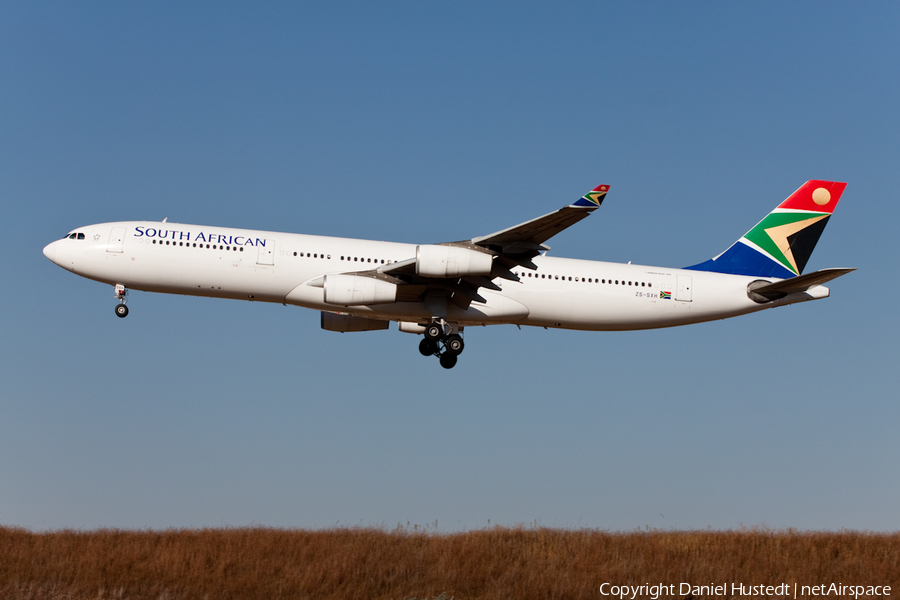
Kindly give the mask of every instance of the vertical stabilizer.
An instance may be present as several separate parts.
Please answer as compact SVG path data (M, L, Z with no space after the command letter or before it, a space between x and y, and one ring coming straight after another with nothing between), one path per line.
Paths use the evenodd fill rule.
M764 277L792 278L802 273L822 232L825 227L845 188L847 183L809 180L754 227L724 252L710 260L686 268L695 270Z

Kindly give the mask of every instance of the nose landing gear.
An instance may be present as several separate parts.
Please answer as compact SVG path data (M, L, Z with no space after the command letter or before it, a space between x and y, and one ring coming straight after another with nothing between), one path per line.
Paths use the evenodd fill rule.
M439 322L433 322L425 328L424 337L419 344L419 352L424 356L437 356L442 367L446 369L452 369L457 363L459 354L463 351L465 345L462 336L458 333L463 330L455 324Z
M126 297L127 291L124 285L120 284L115 284L115 297L119 300L119 304L115 308L115 313L119 318L123 318L127 316L129 312L129 310L126 305Z

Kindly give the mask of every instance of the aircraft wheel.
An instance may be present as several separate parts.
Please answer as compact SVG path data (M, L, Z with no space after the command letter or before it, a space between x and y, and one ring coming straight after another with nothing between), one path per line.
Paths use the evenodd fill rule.
M115 307L115 313L118 317L123 318L127 316L129 311L125 304L120 304Z
M443 368L448 369L452 369L457 363L458 359L458 355L447 352L440 356L440 364Z
M422 339L419 344L419 352L424 356L430 356L434 355L437 351L437 345L434 341L427 339Z
M435 342L441 339L443 335L443 330L442 326L438 323L432 323L426 327L424 334L426 339Z
M452 334L446 338L445 342L446 348L448 353L452 354L457 355L461 354L464 348L464 342L461 336L457 334Z

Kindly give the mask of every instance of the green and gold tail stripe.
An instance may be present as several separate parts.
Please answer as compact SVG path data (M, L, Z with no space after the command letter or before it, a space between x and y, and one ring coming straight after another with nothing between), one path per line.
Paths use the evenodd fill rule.
M743 237L753 243L795 274L799 274L803 270L815 244L830 215L826 213L805 212L773 212Z

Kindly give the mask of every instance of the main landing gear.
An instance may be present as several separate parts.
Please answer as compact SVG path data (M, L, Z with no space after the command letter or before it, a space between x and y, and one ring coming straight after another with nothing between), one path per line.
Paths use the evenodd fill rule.
M123 318L127 316L129 312L129 310L126 305L126 297L127 291L124 285L120 284L115 284L115 297L119 300L119 304L115 308L115 313L118 317Z
M419 351L424 356L438 356L441 366L446 369L450 369L454 367L465 346L463 339L459 333L460 329L454 324L445 324L434 322L425 327L424 338L419 344Z

